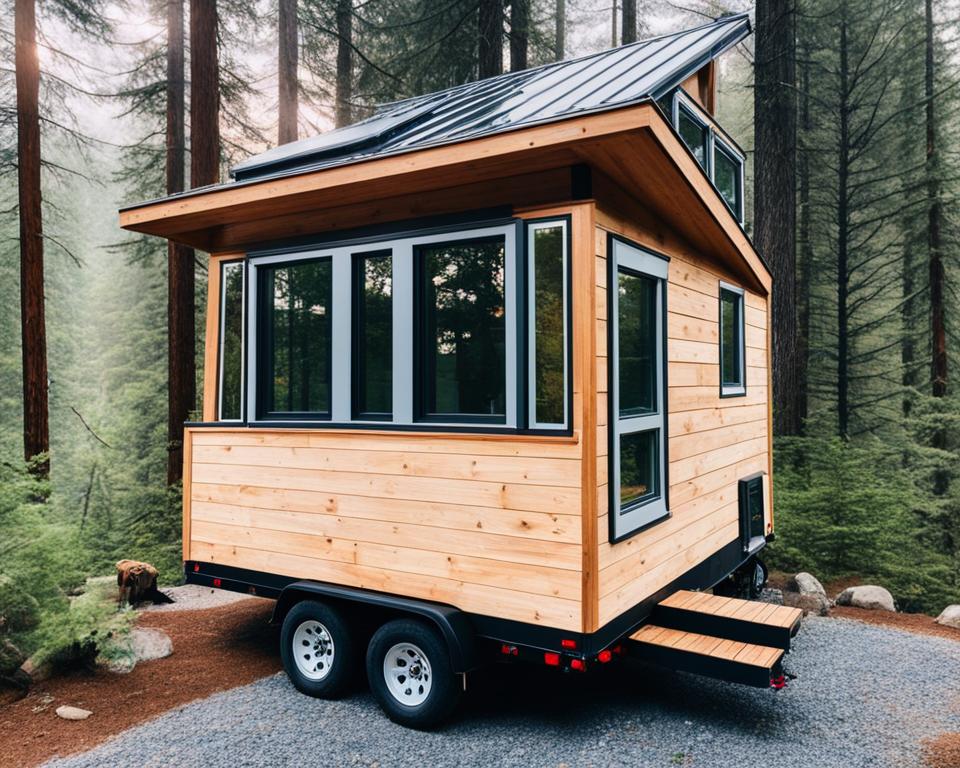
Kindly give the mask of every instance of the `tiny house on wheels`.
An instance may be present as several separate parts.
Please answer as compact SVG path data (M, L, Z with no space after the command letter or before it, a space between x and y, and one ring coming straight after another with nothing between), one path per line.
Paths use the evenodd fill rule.
M800 611L749 600L766 580L758 554L772 536L769 271L744 232L744 153L715 120L717 58L750 33L748 18L740 15L670 35L382 106L358 124L266 151L232 168L233 181L122 209L121 226L210 252L202 420L185 427L183 541L187 581L275 598L285 669L300 691L334 697L364 664L374 693L389 717L411 726L428 727L449 714L473 670L491 661L529 661L579 673L629 654L678 669L768 688L783 681L781 660L799 626Z

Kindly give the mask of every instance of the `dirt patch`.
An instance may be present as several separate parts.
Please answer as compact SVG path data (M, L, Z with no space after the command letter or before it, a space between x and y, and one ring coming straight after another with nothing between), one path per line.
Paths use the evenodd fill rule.
M923 753L925 764L929 768L960 768L960 733L946 733L934 739L929 740L923 744Z
M138 626L160 628L173 639L174 653L167 658L139 663L131 673L119 675L101 669L92 674L58 677L35 686L26 698L0 708L0 765L30 767L52 758L86 750L118 733L187 702L254 681L280 670L276 630L268 625L273 602L259 599L246 600L210 610L145 613L139 617ZM92 710L94 714L86 721L72 722L57 718L55 709L64 704Z
M911 613L892 613L888 611L874 610L868 610L847 606L836 606L830 609L829 616L847 618L871 624L896 628L919 634L930 635L949 639L960 642L960 629L953 628L937 624L934 618L925 614Z

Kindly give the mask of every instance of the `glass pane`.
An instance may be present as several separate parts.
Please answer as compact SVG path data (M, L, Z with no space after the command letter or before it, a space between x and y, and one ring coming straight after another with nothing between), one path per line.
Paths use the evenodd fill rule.
M718 148L714 156L714 183L723 198L738 218L741 216L739 200L740 182L740 164Z
M356 360L356 397L355 410L357 414L389 416L392 412L392 258L389 251L354 257L357 305L355 338Z
M677 127L680 135L702 167L706 167L707 127L695 119L684 109L680 107Z
M564 365L565 349L564 294L564 265L563 256L564 246L563 227L558 226L534 230L534 280L536 408L535 421L541 424L562 424L564 420Z
M659 496L659 459L658 452L659 430L620 435L620 504L621 514L633 503Z
M266 334L264 356L266 363L264 405L267 412L280 412L326 414L330 411L331 261L327 259L265 269L263 298L269 304L264 316Z
M657 333L657 301L658 281L654 278L620 271L618 275L618 318L619 412L621 416L628 416L658 412L657 383L658 346Z
M741 297L736 293L721 289L720 297L721 305L721 380L724 385L742 385L740 358L741 351L739 342L741 330Z
M505 317L504 291L505 240L501 238L456 242L419 247L422 299L420 303L422 386L421 411L423 415L470 416L502 421L505 414Z
M229 263L222 265L221 278L222 325L221 330L221 361L220 419L237 420L242 417L243 343L244 268L242 263Z

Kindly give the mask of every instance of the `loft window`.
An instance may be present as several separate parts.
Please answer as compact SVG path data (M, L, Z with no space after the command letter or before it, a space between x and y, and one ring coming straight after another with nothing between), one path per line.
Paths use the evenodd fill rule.
M743 174L743 162L732 150L728 148L719 140L714 138L713 177L714 184L718 191L738 220L742 222L743 216L742 184Z
M704 169L708 169L708 150L710 131L707 125L697 117L690 109L678 102L676 122L677 130L684 142Z
M354 305L353 346L353 415L359 419L390 420L392 412L393 362L392 358L393 330L393 262L391 250L353 255Z
M296 417L329 418L331 407L331 346L332 268L330 256L263 268L260 272L260 312L263 368L260 416L285 418Z
M527 228L528 278L528 367L530 424L536 428L563 428L567 423L566 408L568 388L567 351L568 347L567 316L568 292L567 221L531 222Z
M418 314L417 358L419 362L419 418L423 420L504 423L506 418L506 370L505 239L501 237L423 244L415 248L415 262L418 273Z
M619 540L668 515L666 492L666 395L664 376L666 345L665 322L665 290L668 264L664 258L614 238L610 247L611 290L609 295L610 351L610 504L610 532L612 541Z
M220 264L220 318L218 400L218 419L222 421L237 421L242 419L243 390L244 340L244 263L239 260Z
M720 330L720 352L721 396L745 395L744 301L744 290L721 282L720 287L720 310L719 314Z

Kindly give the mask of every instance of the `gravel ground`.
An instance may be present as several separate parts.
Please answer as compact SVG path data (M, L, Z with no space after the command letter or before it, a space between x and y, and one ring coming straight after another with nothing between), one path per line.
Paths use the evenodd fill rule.
M193 584L180 585L159 590L173 599L173 603L150 604L146 603L139 606L137 610L149 612L167 612L189 610L203 610L229 604L250 598L250 595L221 589L216 589Z
M298 694L281 674L189 705L128 731L88 753L46 764L58 768L100 768L104 766L341 766L352 765L393 766L679 766L799 768L858 768L862 766L919 766L921 740L948 731L960 731L960 643L839 619L808 618L786 663L788 670L800 676L783 691L757 690L631 664L593 676L560 675L541 668L499 667L471 678L471 691L456 721L440 732L422 734L389 723L365 690L339 702L317 701Z

